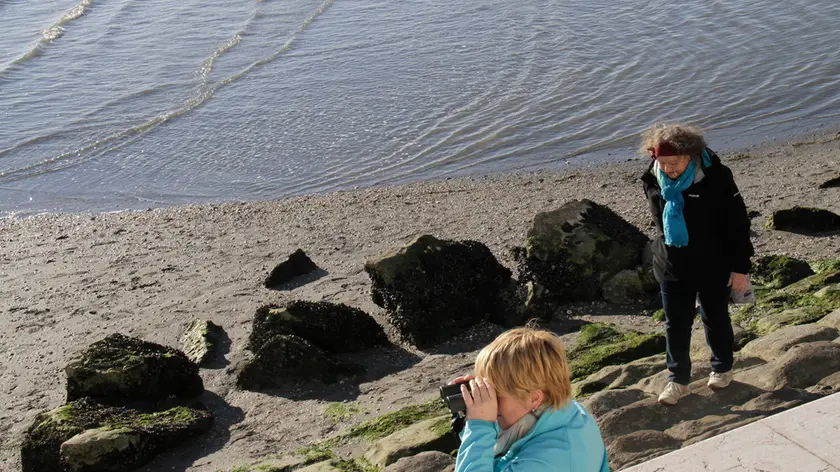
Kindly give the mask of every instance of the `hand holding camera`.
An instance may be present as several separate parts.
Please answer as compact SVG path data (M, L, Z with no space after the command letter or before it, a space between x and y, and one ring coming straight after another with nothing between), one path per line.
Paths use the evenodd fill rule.
M441 396L454 416L466 417L467 420L473 419L493 422L497 420L498 409L496 393L487 380L471 376L457 377L451 384L440 388Z

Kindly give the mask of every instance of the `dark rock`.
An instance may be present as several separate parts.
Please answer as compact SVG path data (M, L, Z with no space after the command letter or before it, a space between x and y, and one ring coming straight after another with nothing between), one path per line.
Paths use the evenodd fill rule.
M607 449L611 469L616 470L635 465L665 454L680 448L682 442L664 433L659 431L646 430L634 432L619 438L612 442Z
M286 283L299 276L305 275L318 269L317 265L305 254L303 250L298 249L289 256L287 260L277 265L266 279L264 283L265 287L271 289L279 289Z
M87 398L71 402L57 409L39 414L27 432L21 447L22 472L55 472L60 471L81 472L130 470L147 462L160 452L167 450L210 429L213 423L213 416L207 411L177 406L166 411L149 412L118 407L104 406ZM106 429L116 433L106 433Z
M819 188L822 189L832 188L836 188L840 187L840 176L837 176L819 185Z
M814 274L814 272L806 261L780 255L768 255L759 258L755 261L751 275L754 281L770 289L780 289Z
M113 334L93 344L83 353L80 360L70 363L65 369L67 377L67 400L71 401L84 397L91 397L107 403L118 402L122 400L137 400L160 401L173 395L183 398L195 397L204 391L202 380L198 373L198 366L192 362L180 351L167 347L118 334Z
M605 281L603 288L603 298L615 304L629 304L644 298L645 292L640 274L637 270L622 270Z
M385 468L382 472L442 472L455 464L455 459L451 455L436 451L422 452L413 456L402 458Z
M265 342L255 354L254 358L247 362L238 373L237 384L242 389L257 391L268 388L276 388L295 381L318 381L326 383L335 383L340 377L357 375L364 372L364 368L358 365L342 363L334 359L322 350L296 335L277 335Z
M293 301L283 306L267 305L259 308L256 312L248 346L253 352L257 352L266 341L278 335L284 334L297 335L325 351L332 353L358 352L375 346L387 344L388 340L382 327L369 315L363 311L346 305L326 302Z
M372 298L376 304L386 309L389 322L395 328L402 338L421 348L430 346L451 338L466 328L488 319L506 306L499 298L510 282L510 271L501 265L485 245L472 241L447 241L424 235L407 246L380 259L366 263L365 268L372 281Z
M217 346L225 335L223 328L208 320L193 319L188 325L182 338L181 343L185 354L189 360L199 365L201 365L213 358L214 351Z
M840 216L832 212L827 210L804 207L797 206L793 208L774 212L768 221L767 226L772 229L805 234L809 234L840 231Z
M633 269L641 264L643 251L649 239L634 226L624 220L608 208L587 200L569 201L557 210L537 214L527 235L525 246L517 260L521 280L534 282L546 288L550 296L563 300L593 300L600 297L603 282L615 274L626 269Z
M538 325L550 322L558 306L544 296L544 289L540 286L531 282L523 284L511 281L501 294L501 301L504 308L496 311L491 316L489 321L504 327L509 328L526 325Z

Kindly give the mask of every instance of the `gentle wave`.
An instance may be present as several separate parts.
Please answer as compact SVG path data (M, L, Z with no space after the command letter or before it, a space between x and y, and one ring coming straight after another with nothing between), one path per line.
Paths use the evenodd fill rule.
M83 0L73 8L56 22L48 28L42 31L42 37L35 43L31 49L11 62L8 67L0 71L0 75L17 66L20 66L40 56L48 45L62 37L66 31L66 25L71 22L83 16L94 1L92 0Z
M336 1L327 0L298 27L284 44L271 55L253 63L239 72L211 85L207 85L207 78L216 59L240 43L244 32L237 32L233 38L221 46L205 60L200 70L201 83L198 93L180 108L159 114L150 120L125 130L97 140L90 144L69 152L20 168L0 172L0 184L5 184L45 174L64 170L90 161L133 142L161 125L195 110L213 97L218 90L235 82L257 69L274 61L291 50L295 42L306 29ZM92 0L84 0L89 5Z

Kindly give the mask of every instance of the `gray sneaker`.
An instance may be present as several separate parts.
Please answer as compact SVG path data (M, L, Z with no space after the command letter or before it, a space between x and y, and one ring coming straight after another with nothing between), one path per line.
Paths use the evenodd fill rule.
M689 390L687 386L674 382L669 382L658 398L659 403L666 405L673 405L677 403L679 399L689 394Z
M707 385L710 388L715 389L719 389L726 388L731 382L733 378L733 375L731 371L721 373L711 372Z

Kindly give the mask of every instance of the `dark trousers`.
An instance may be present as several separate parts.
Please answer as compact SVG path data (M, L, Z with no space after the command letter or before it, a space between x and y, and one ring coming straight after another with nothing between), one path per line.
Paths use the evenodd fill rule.
M733 363L733 355L734 335L728 311L729 288L726 284L728 280L723 282L716 280L717 283L677 282L661 282L661 292L666 321L666 359L671 381L685 385L690 382L691 373L690 344L693 324L695 317L695 302L699 294L701 308L701 319L704 324L706 340L712 352L710 360L712 371L721 373L731 371Z

